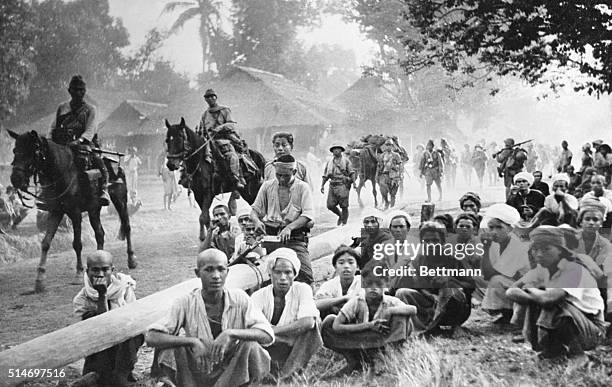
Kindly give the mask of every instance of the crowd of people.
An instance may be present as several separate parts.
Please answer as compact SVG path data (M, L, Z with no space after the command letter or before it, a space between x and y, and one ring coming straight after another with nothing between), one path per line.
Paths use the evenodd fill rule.
M340 246L332 256L333 278L316 285L308 249L310 232L316 221L311 175L306 165L293 156L294 134L280 131L272 136L274 159L265 165L262 183L252 205L233 208L223 203L212 207L212 220L196 259L195 273L202 286L177 298L167 315L142 334L86 358L83 372L100 385L119 386L132 382L138 349L144 342L157 349L150 372L164 385L198 386L203 385L238 386L264 379L278 381L301 372L323 345L346 358L346 365L324 377L334 377L376 368L376 360L386 349L398 347L415 335L452 337L470 317L476 305L496 317L492 324L506 324L522 328L521 340L528 341L541 358L565 357L576 360L605 340L612 315L612 247L610 240L612 197L609 168L612 163L611 147L594 140L595 155L584 145L581 169L576 173L571 166L572 154L564 140L561 144L550 186L543 172L552 158L529 143L525 149L508 138L501 150L481 142L458 157L449 142L442 138L438 149L431 139L414 158L431 202L431 185L435 183L442 197L442 179L454 187L457 168L462 170L468 180L473 167L482 186L486 170L494 166L498 177L503 177L507 191L505 201L485 208L479 194L469 191L459 198L460 213L432 214L413 228L409 214L395 209L385 214L374 206L361 213L362 235L355 236L353 246ZM338 216L338 226L347 224L349 190L367 169L363 161L376 160L374 173L383 194L383 210L394 207L408 158L395 137L369 136L361 140L364 146L333 144L321 178L321 193L329 182L327 207ZM110 252L100 250L88 255L83 288L73 300L77 317L87 319L136 301L134 279L115 270ZM199 127L212 138L223 133L226 138L218 138L206 149L207 157L217 157L230 178L232 191L245 187L241 168L246 162L246 145L234 132L229 108L218 105L216 92L207 89L205 98L209 106ZM84 136L64 131L65 127L87 128L96 110L91 105L61 105L50 137L78 149L87 148L93 129ZM249 294L242 290L224 286L231 264L253 263L264 257L271 283ZM128 160L131 187L135 192L139 161L134 150ZM83 98L86 86L78 76L71 81L71 94ZM172 197L173 176L167 176L169 184L164 205L169 208ZM352 159L357 148L362 167L356 172ZM108 196L104 188L99 192L101 201Z
M523 331L513 339L528 341L541 358L566 357L576 362L585 358L584 352L604 342L611 317L612 246L605 225L612 210L604 176L592 176L591 189L579 199L568 193L569 181L567 174L554 175L548 194L533 187L535 176L523 170L512 177L517 189L503 202L484 208L479 194L469 191L459 198L459 214L438 214L413 230L410 215L396 209L386 214L373 207L362 212L363 233L352 246L339 246L331 261L335 275L319 286L313 285L306 230L293 234L314 221L308 185L295 177L298 165L287 155L274 163L275 179L266 182L252 207L239 208L234 223L228 207L221 204L212 209L216 225L196 259L195 273L201 280L201 287L177 299L167 317L151 326L144 340L157 349L152 372L163 384L172 385L239 385L261 379L278 380L302 371L322 345L345 357L346 365L325 377L344 375L375 367L377 357L387 349L397 347L416 334L425 336L444 335L451 338L469 318L476 305L497 318L491 324L507 324ZM75 299L75 309L82 314L83 294L91 295L90 310L102 314L107 308L98 301L115 286L125 289L112 292L127 302L134 297L130 277L114 273L109 253L97 251L89 258L85 289ZM271 284L248 295L242 290L225 288L224 283L232 263L257 259L266 255ZM278 216L278 202L270 207L267 202L281 200L278 190L286 185L297 185L289 199L295 211L291 224L285 218L275 230L263 222ZM482 246L482 250L448 252L434 249L408 255L397 247L407 244ZM140 337L118 345L113 355L133 360L106 364L132 365ZM262 235L281 235L277 242L262 242ZM109 299L108 308L119 307L125 302ZM130 377L123 367L113 375ZM101 257L106 257L102 269L95 269ZM100 289L105 281L109 290ZM413 275L398 275L413 270Z

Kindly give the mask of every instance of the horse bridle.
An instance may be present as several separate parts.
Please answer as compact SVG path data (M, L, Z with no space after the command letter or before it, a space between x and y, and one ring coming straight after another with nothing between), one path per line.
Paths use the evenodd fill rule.
M47 161L47 157L42 151L44 144L42 139L39 139L35 144L34 156L32 158L28 166L16 165L14 161L12 164L14 170L21 171L24 175L26 180L28 183L33 176L34 183L34 187L38 186L40 167L38 167ZM35 208L25 203L23 195L24 193L36 199L41 199L39 195L29 191L28 189L22 190L21 188L15 187L19 198L22 204L23 205L28 208ZM62 193L53 198L45 198L48 199L55 200L62 197L70 189L76 178L74 176L70 183ZM50 184L44 185L40 185L40 188L45 188L57 185L55 180ZM15 155L19 155L21 153L15 153Z
M181 152L173 154L167 154L167 159L180 159L179 167L185 166L186 173L191 177L196 173L200 166L201 160L198 161L198 163L192 172L188 172L185 162L197 154L208 144L213 140L217 133L213 133L203 144L191 152L191 144L187 140L187 135L185 127L181 127L181 132L182 146L183 150Z

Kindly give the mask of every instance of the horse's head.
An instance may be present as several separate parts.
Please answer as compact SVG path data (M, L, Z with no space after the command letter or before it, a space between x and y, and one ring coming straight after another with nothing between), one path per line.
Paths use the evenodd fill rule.
M14 155L12 172L10 178L12 185L18 189L25 191L28 187L30 178L36 174L41 165L43 157L42 151L43 147L43 141L36 131L31 131L20 135L9 130L8 132L11 137L15 139L15 145L13 151Z
M181 118L180 124L171 125L166 119L165 124L167 128L166 142L167 146L167 167L173 171L179 169L185 157L190 150L189 142L187 136L187 131L188 127L186 126L184 118Z

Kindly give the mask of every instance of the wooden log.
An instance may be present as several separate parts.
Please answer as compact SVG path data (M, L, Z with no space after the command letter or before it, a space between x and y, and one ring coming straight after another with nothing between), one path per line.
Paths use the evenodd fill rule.
M9 368L16 369L38 368L55 369L72 363L89 355L111 347L139 334L146 332L147 327L161 318L167 313L176 298L192 290L201 286L200 279L194 278L143 298L123 307L74 324L34 339L7 350L0 352L0 386L11 386L32 378L9 378ZM267 272L267 258L263 257L256 267L240 264L231 266L226 283L229 288L253 289L270 278ZM309 249L313 260L321 258L332 253L341 243L350 243L350 237L359 231L359 225L343 227L311 238Z

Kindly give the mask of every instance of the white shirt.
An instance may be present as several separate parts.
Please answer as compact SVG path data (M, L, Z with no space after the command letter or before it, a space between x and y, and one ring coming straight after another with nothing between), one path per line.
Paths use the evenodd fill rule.
M545 199L544 203L544 207L548 209L553 212L558 213L560 210L560 204L555 198L554 192L553 194L548 195ZM577 198L570 194L565 193L564 200L572 210L577 210L579 205Z
M276 326L281 326L288 325L304 317L313 317L317 318L321 317L314 301L312 290L310 286L304 283L298 282L294 282L285 296L285 306L278 322ZM273 285L268 285L252 294L251 298L256 309L260 310L264 315L268 321L271 321L274 311L274 302Z
M314 298L318 300L322 299L337 298L343 296L342 291L341 281L339 276L335 276L335 277L323 283L317 291ZM363 294L363 290L361 286L361 277L358 275L356 275L347 291L346 295L351 296L358 296Z
M521 241L515 234L511 233L509 243L502 253L500 255L500 244L495 242L492 243L489 251L489 256L491 264L496 271L505 276L512 277L518 272L527 272L530 267L528 256L529 243Z

